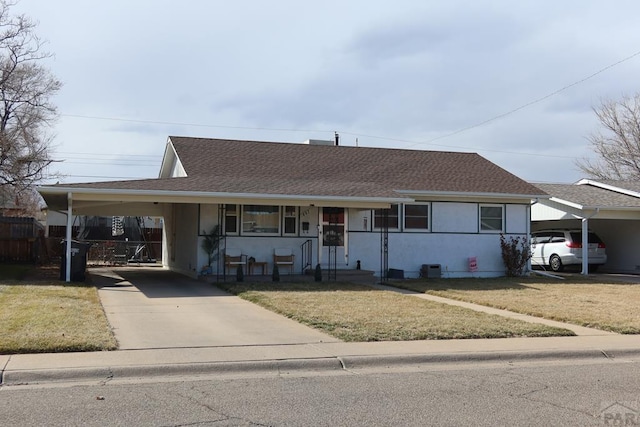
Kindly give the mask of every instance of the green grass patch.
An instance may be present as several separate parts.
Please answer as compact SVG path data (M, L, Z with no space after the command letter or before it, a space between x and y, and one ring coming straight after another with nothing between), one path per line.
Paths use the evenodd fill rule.
M51 282L35 282L30 284L2 281L0 285L0 354L84 351L112 350L118 347L106 318L95 287L86 285L62 284Z
M544 318L625 334L640 334L640 311L637 306L640 299L640 284L619 282L614 279L604 280L597 277L569 276L562 280L534 276L519 278L461 279L434 279L401 281L393 285L412 290L512 311Z
M336 283L282 283L265 282L261 283L226 283L219 286L232 293L282 315L325 332L341 340L355 342L442 339L528 337L575 335L570 331L478 312L463 308L429 301L388 291L377 290L366 286L340 282Z

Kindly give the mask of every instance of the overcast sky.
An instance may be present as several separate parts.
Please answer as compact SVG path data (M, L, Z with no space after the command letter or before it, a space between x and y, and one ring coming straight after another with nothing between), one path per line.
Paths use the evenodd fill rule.
M56 170L66 175L60 182L85 182L112 179L156 177L168 135L292 142L310 139L332 139L334 130L341 134L341 144L379 147L476 152L522 178L534 182L573 182L583 177L574 160L591 155L586 136L599 128L592 109L604 99L616 99L638 92L640 69L640 1L509 1L349 0L314 2L286 0L183 1L147 0L22 0L13 12L23 12L39 22L38 34L48 41L47 49L55 55L47 64L64 85L56 99L61 117L54 127Z

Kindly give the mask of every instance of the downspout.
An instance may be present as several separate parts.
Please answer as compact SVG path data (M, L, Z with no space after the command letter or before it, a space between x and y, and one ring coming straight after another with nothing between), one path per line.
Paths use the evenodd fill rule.
M595 208L595 212L588 216L582 218L582 227L581 231L582 235L582 268L581 275L588 275L588 250L589 246L588 233L588 220L595 216L599 213L599 208Z
M536 198L528 207L528 219L526 223L526 234L527 238L526 242L527 242L529 248L531 248L531 233L532 211L532 207L539 202L539 198ZM532 271L532 265L531 260L532 256L531 249L529 249L530 251L529 257L527 261L527 271L530 272Z
M344 208L344 257L345 265L348 266L349 264L349 208Z
M66 256L65 261L65 281L70 283L71 273L71 249L72 223L73 225L72 216L72 193L68 191L67 197L68 201L67 214L66 237L66 246L65 250Z
M323 238L323 208L318 206L318 215L317 234L318 240L317 238L318 244L317 250L318 256L318 264L322 265Z

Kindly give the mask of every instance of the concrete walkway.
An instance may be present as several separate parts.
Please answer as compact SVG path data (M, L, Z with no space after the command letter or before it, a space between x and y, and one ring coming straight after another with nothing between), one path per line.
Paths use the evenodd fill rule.
M410 296L432 301L461 307L481 312L519 320L531 323L543 324L549 326L570 330L579 336L588 336L619 335L613 332L607 331L575 325L563 322L555 321L505 310L457 300L402 289L383 285L377 284L371 286L377 289L401 293Z

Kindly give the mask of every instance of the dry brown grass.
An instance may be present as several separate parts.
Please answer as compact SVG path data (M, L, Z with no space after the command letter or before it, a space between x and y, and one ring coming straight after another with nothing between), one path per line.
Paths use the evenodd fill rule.
M0 354L108 350L115 349L117 345L101 305L95 287L84 285L73 285L50 282L0 282Z
M565 281L535 277L521 278L463 279L414 280L396 283L396 286L440 296L513 311L554 320L626 334L640 334L640 311L637 306L640 301L640 285L610 280L604 282L600 278L568 276Z
M432 302L387 291L375 290L369 287L347 283L228 283L221 286L243 298L302 323L321 330L344 341L382 341L469 338L495 338L508 337L574 335L570 331L477 312L463 308Z

